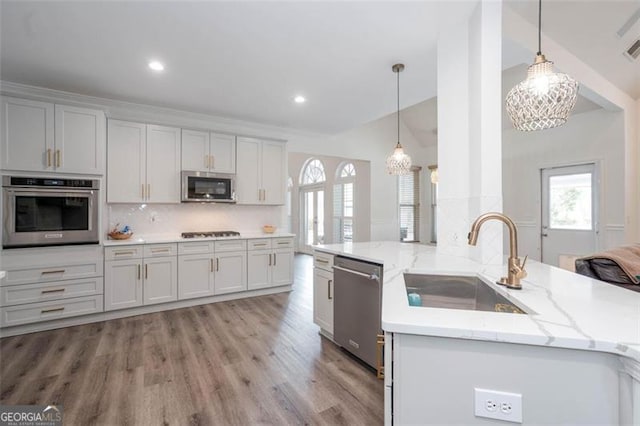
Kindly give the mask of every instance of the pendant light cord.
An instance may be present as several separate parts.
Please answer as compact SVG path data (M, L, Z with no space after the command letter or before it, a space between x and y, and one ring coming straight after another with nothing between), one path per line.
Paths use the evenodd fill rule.
M539 4L538 23L538 50L537 55L541 55L541 10L542 0L539 0Z
M397 131L398 137L397 142L399 146L400 143L400 115L399 94L399 78L400 70L398 70L397 72L396 70L397 76Z

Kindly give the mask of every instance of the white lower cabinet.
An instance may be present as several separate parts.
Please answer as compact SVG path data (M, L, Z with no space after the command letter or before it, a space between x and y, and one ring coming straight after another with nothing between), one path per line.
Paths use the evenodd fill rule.
M213 259L211 254L203 255L199 254L193 255L180 255L178 258L178 298L181 300L214 295Z
M333 255L320 252L314 252L314 278L313 283L314 287L313 306L313 313L314 323L320 327L325 332L332 336L334 323L333 314L334 310L333 305L334 286L333 277Z
M167 302L177 300L178 288L178 267L176 243L146 245L142 251L139 246L128 247L105 247L105 259L115 259L105 261L105 310L108 311Z
M241 252L226 252L216 253L215 258L215 269L214 284L215 294L222 294L243 291L247 290L247 253L243 251Z
M288 237L267 239L267 238L248 240L247 263L247 278L249 290L287 285L293 283L293 238Z

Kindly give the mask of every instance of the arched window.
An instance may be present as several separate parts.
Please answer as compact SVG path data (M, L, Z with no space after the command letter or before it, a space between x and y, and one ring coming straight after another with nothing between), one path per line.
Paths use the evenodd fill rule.
M352 242L354 237L354 189L356 173L355 165L350 162L339 165L336 175L336 182L334 186L334 225L333 229L335 242Z
M306 165L303 170L300 181L301 185L307 185L319 183L326 181L326 177L324 167L321 161L317 159L311 159Z

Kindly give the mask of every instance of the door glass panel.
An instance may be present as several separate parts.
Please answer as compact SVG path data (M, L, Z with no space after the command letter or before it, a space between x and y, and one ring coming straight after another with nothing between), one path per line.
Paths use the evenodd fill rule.
M551 229L592 230L592 173L582 173L569 175L551 176L549 179L549 224Z
M325 239L324 236L324 190L317 190L317 230L318 228L317 235L317 241L319 244L323 244Z
M305 214L305 245L313 245L314 227L314 196L313 192L304 192Z
M66 231L76 230L89 230L89 197L83 197L51 196L16 196L15 201L15 228L16 232Z

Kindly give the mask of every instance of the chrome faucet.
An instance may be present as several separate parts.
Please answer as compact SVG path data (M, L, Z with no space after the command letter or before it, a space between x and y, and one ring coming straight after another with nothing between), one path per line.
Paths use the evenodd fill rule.
M501 221L506 224L509 230L510 252L508 260L508 272L507 277L503 277L495 283L513 289L521 289L522 287L520 280L528 275L524 269L527 259L526 255L521 265L517 251L517 230L515 225L511 219L502 213L495 212L491 212L479 216L474 222L468 235L468 243L473 246L476 245L480 228L484 222L493 219Z

